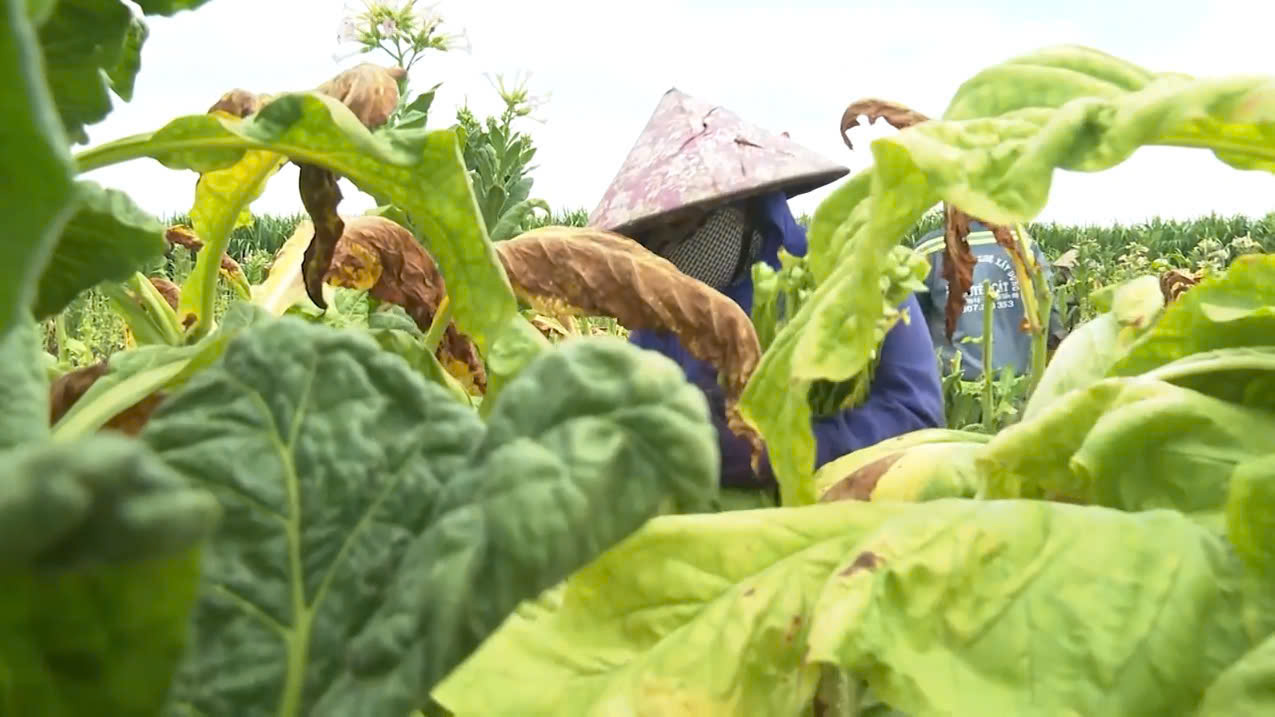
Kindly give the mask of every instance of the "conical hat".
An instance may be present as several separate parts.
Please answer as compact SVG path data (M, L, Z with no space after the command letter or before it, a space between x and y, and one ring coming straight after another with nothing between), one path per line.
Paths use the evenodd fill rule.
M828 184L849 173L849 169L824 159L787 138L750 125L726 109L700 101L674 88L666 92L589 220L588 225L624 234L643 231L688 210L704 208L778 190L784 190L789 198Z

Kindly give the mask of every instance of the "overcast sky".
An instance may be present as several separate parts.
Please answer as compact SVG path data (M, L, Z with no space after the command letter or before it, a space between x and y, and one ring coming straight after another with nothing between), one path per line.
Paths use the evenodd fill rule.
M853 99L873 95L902 101L934 117L942 113L956 86L982 68L1039 47L1063 43L1087 44L1155 70L1207 75L1239 73L1275 74L1275 54L1267 45L1275 19L1275 4L1266 0L1181 1L1173 12L1165 0L1072 0L1062 3L980 0L976 2L900 1L889 9L865 0L775 0L599 2L595 0L442 0L437 7L449 26L466 31L473 50L467 54L432 54L413 69L414 88L442 81L430 125L447 126L466 99L479 114L498 112L500 102L483 74L530 72L532 92L550 95L537 123L525 123L539 149L534 192L556 208L593 208L663 93L672 86L728 109L769 130L786 131L797 141L857 171L870 163L869 141L893 130L881 124L851 131L857 151L845 148L837 129L842 108ZM159 127L177 115L202 112L233 86L266 93L311 88L368 55L339 60L338 31L348 3L342 0L213 0L197 11L152 20L133 103L121 103L107 120L88 129L92 144ZM1153 216L1187 218L1211 213L1260 216L1275 210L1275 176L1229 169L1203 150L1145 147L1120 167L1098 174L1058 173L1042 220L1082 223L1138 222ZM195 174L171 172L149 159L88 174L101 183L127 190L145 209L162 214L190 209ZM294 167L276 177L253 209L258 213L300 212ZM347 186L342 212L358 212L372 205L370 200ZM795 213L811 211L830 187L792 200Z

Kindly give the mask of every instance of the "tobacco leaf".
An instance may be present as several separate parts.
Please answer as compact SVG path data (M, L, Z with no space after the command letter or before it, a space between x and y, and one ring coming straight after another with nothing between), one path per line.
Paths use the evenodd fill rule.
M841 137L848 148L854 149L847 132L858 125L858 116L867 116L870 123L880 119L885 119L887 123L900 130L930 120L927 116L898 103L874 98L866 98L852 102L843 113L840 124Z
M175 310L178 308L180 297L180 289L176 284L164 277L149 277L150 282L163 297L168 304Z
M1166 304L1170 303L1194 286L1200 282L1201 277L1200 273L1193 273L1178 269L1170 269L1160 275L1160 287Z
M49 426L54 425L79 401L96 381L108 373L109 367L106 361L99 362L67 372L53 381L49 388ZM162 392L154 392L135 404L112 417L103 427L132 437L138 435L152 414L164 400L166 394Z
M217 111L225 112L239 118L244 118L256 113L266 101L267 97L239 88L235 88L223 94L206 112L211 113Z
M192 228L184 225L175 225L168 228L165 233L165 239L170 245L181 246L196 254L203 248L204 244L197 236ZM236 260L227 254L223 254L220 263L220 269L233 279L241 280L247 285L247 279L241 267ZM178 297L181 292L178 288Z
M374 129L384 124L397 106L399 97L399 81L407 73L400 67L386 68L370 63L362 63L341 73L318 87L317 91L340 101L348 107L368 129Z
M630 239L600 230L545 226L496 245L496 250L516 293L531 302L564 305L567 311L614 317L629 330L665 330L676 334L691 355L716 367L724 378L728 425L733 432L751 442L755 464L762 450L759 436L738 414L738 399L760 359L760 345L750 318L735 302L705 284L680 272L671 264Z
M327 305L322 292L323 281L331 266L335 247L344 232L344 223L336 209L342 197L335 174L329 170L308 164L300 164L299 187L302 201L315 226L315 233L303 256L302 273L307 294L313 303L321 309L326 309Z
M373 298L402 307L422 332L429 332L439 306L447 295L445 281L434 260L407 229L381 216L365 215L345 219L343 233L335 246L326 281L335 286L368 291ZM436 354L440 362L454 371L463 368L476 389L485 393L487 384L484 365L473 342L456 328L455 323L449 320Z
M966 238L970 232L971 217L953 205L944 202L945 226L945 260L942 274L949 287L948 301L945 310L945 324L946 336L950 340L953 334L956 321L964 309L967 294L972 284L972 273L975 262ZM868 98L852 102L843 113L840 126L842 138L848 148L854 149L847 132L858 125L858 116L867 116L870 122L883 119L892 126L900 130L929 121L929 117L902 104L886 100ZM1013 235L1008 228L983 222L991 230L999 245L1018 258L1020 266L1026 265Z
M975 261L968 244L967 237L970 231L970 217L952 205L944 203L945 221L944 225L945 253L942 275L949 287L948 298L945 310L945 335L950 340L953 335L957 318L962 314L965 305L967 292L972 284L972 274Z
M888 455L859 468L832 486L819 498L820 502L831 502L845 500L853 500L866 501L870 500L873 491L880 480L894 463L904 454L900 451Z

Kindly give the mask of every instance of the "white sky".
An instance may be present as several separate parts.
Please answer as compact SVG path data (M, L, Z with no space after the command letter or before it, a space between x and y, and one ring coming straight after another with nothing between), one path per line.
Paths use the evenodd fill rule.
M446 127L466 98L479 115L497 112L501 104L483 73L531 72L531 92L550 96L538 115L545 123L525 123L539 148L533 193L558 208L593 208L665 89L677 87L773 131L787 131L797 141L857 171L870 163L869 141L894 130L883 124L851 131L856 151L845 148L836 126L847 102L867 95L896 99L934 117L942 113L956 86L982 68L1035 48L1062 43L1087 44L1155 70L1207 75L1246 73L1275 74L1275 53L1267 45L1275 19L1275 3L1265 0L1222 0L1182 3L1175 12L1165 0L1070 0L1064 4L985 0L957 5L938 0L886 3L779 0L598 2L594 0L444 0L437 5L450 27L465 30L473 48L469 54L432 54L413 69L414 89L442 81L429 124ZM311 88L369 55L338 61L337 33L347 5L341 0L213 0L199 10L152 20L133 103L121 103L105 122L88 128L92 144L159 127L177 115L202 112L233 86L266 93ZM1260 216L1275 210L1275 176L1229 169L1204 150L1145 147L1120 167L1098 174L1057 173L1048 205L1039 219L1078 223L1138 222L1153 216L1187 218L1213 213ZM196 176L143 160L94 172L86 177L128 191L144 208L159 214L189 210ZM252 207L255 213L301 212L294 167L287 168ZM358 212L372 203L346 183L342 212ZM811 211L831 187L792 200L794 213Z

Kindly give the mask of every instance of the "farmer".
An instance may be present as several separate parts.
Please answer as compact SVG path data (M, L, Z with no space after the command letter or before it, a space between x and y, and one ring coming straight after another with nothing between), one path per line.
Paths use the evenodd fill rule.
M786 199L829 183L848 173L846 168L829 163L786 138L751 127L723 108L705 104L674 89L666 93L589 221L589 225L630 236L670 261L682 272L705 283L734 300L746 312L751 312L753 293L750 266L759 260L779 269L778 248L800 256L806 253L806 235L791 214ZM859 407L812 422L817 446L816 467L858 449L916 429L944 426L944 414L934 348L914 296L902 304L918 319L899 323L885 337L869 397ZM718 428L723 488L745 488L746 502L771 503L776 481L768 461L763 458L759 476L751 469L749 446L726 427L724 394L713 367L692 357L671 332L633 331L631 343L663 353L679 363L690 380L706 393Z
M984 311L983 281L988 280L994 293L991 370L998 374L1007 367L1017 376L1026 373L1030 368L1032 336L1024 328L1026 312L1022 291L1009 252L997 242L991 230L981 222L971 219L967 242L974 257L973 278L962 313L957 317L951 339L946 336L946 309L949 292L948 283L943 277L945 254L944 227L923 235L916 248L930 260L931 269L925 281L929 291L919 300L933 343L938 348L944 372L949 370L958 351L963 379L972 381L981 379L983 371L983 349L982 342ZM1059 308L1056 304L1051 313L1047 347L1052 350L1065 335ZM1038 245L1033 244L1033 256L1045 271L1046 281L1050 281L1049 262Z

